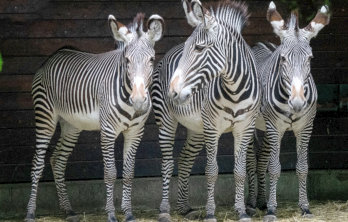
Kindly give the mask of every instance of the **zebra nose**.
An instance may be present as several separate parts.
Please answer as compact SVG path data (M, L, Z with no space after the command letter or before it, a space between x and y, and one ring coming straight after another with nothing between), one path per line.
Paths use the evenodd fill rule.
M293 100L289 100L289 105L291 109L297 113L299 112L305 107L306 101Z

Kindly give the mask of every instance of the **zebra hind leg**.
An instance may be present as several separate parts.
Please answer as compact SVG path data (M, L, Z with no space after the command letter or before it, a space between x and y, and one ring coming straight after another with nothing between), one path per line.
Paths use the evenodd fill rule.
M162 199L160 207L159 222L171 222L170 211L169 195L170 181L171 177L173 173L174 166L173 153L173 147L175 135L177 127L177 122L171 118L167 116L165 120L162 121L162 125L159 128L159 142L162 154L162 182L163 186L162 195Z
M80 131L72 126L66 122L61 120L60 122L61 128L61 136L57 145L51 158L51 164L56 186L57 191L58 195L60 208L65 211L66 217L66 221L71 222L76 222L80 221L79 215L78 217L72 209L67 192L65 181L65 174L66 166L68 159L74 148L79 136Z
M255 179L256 173L256 165L257 165L255 152L254 151L254 146L253 139L249 142L246 159L246 165L248 178L249 192L246 209L246 211L249 216L253 216L256 212L256 183Z
M32 181L30 197L27 207L27 214L24 222L35 222L35 215L37 195L39 179L41 178L42 174L45 164L45 157L48 146L56 128L57 120L56 116L51 112L51 109L36 100L40 95L34 98L35 113L36 129L36 146L32 164L31 177ZM36 106L39 104L41 107Z
M196 133L192 131L188 130L187 138L183 149L180 154L178 165L178 195L177 206L179 214L185 215L185 218L191 220L198 219L201 215L200 211L192 209L189 205L189 178L191 171L192 167L197 156L203 148L204 144L204 138L203 134Z

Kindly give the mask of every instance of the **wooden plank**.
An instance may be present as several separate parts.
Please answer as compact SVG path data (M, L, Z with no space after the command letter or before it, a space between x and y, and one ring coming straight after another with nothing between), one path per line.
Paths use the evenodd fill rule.
M34 111L32 110L27 110L23 111L21 110L18 110L14 111L0 111L0 128L30 128L34 127Z
M32 102L32 98L30 93L0 93L0 110L24 110L33 109Z
M23 146L33 146L35 143L35 135L34 128L0 128L0 145L4 147ZM348 118L332 118L316 118L314 124L314 128L312 134L313 137L328 136L348 136L348 128L346 127L348 123ZM95 132L85 131L80 136L78 144L81 144L81 146L88 144L100 144L100 139L99 132ZM148 123L145 128L145 133L142 141L147 142L158 142L158 128L156 124ZM224 141L224 150L229 150L233 145L233 140L231 134L227 133L221 137L221 141ZM181 127L177 130L176 140L180 141L186 139L186 132L185 128ZM52 145L57 141L59 133L58 129L52 141ZM122 137L118 140L121 142L123 141ZM293 137L290 133L286 135ZM290 144L294 142L286 141ZM290 145L290 147L294 147L294 145ZM183 145L181 144L179 148ZM288 148L291 150L293 148ZM20 140L17 138L21 138Z
M2 0L0 6L0 13L34 13L38 11L48 4L47 3L47 1L37 0Z
M39 68L44 62L47 58L47 56L41 56L35 57L37 56L13 57L8 57L4 56L3 59L3 69L1 73L3 75L15 74L18 75L33 75Z
M31 75L1 75L0 78L0 93L7 92L31 92L31 88L33 76Z
M67 167L66 176L67 180L99 179L103 179L103 165L101 161L86 161L80 162L69 163ZM346 160L348 157L348 152L334 153L325 153L315 153L309 157L309 165L310 169L338 169L347 168L348 164ZM0 171L0 183L29 182L30 180L30 172L31 164L20 164L16 165L8 164L6 165L1 165L2 171ZM135 166L135 177L157 176L161 176L161 159L137 159ZM234 163L233 156L225 155L227 156L218 156L217 159L219 167L219 173L233 173L233 169ZM295 154L281 154L280 159L283 170L293 170L296 164L295 160L296 156ZM206 162L206 157L198 157L193 167L192 172L193 175L198 174L204 174ZM53 179L50 166L47 163L41 181L52 181ZM116 161L118 179L121 178L122 170L122 161ZM177 175L177 159L175 159L175 164L174 175Z
M113 40L110 38L104 38L96 40L92 38L82 38L62 39L51 38L47 39L11 39L5 40L1 46L2 48L4 57L17 56L49 56L58 49L64 46L69 45L76 47L83 51L87 51L97 53L109 51L113 49ZM337 68L348 67L347 60L348 62L348 53L345 51L313 51L314 57L312 61L312 68ZM166 40L162 40L154 47L158 55L167 52L171 47ZM175 38L171 44L176 45L185 40Z

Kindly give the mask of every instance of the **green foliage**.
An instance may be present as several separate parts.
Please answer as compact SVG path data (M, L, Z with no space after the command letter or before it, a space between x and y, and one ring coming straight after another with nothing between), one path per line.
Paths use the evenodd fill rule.
M330 9L331 7L331 0L280 0L280 2L284 4L283 5L287 7L288 11L298 10L299 14L299 19L302 20L307 23L313 19L316 14L318 9L322 6L325 5L329 6Z

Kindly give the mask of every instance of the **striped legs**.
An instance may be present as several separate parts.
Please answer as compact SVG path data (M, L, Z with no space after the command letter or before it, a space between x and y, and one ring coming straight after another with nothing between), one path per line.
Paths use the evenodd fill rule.
M250 221L250 217L246 214L246 210L244 200L244 191L245 191L244 187L246 175L246 158L248 147L252 146L253 142L254 125L254 121L250 122L250 120L248 125L246 119L242 122L235 123L233 131L234 141L234 154L235 158L234 171L234 175L236 191L235 198L235 210L238 212L240 220L246 221Z
M206 208L206 216L207 214L205 221L210 222L212 222L216 221L215 216L215 208L216 208L214 196L215 187L215 183L217 179L218 175L218 169L217 158L216 160L217 154L218 142L220 135L215 129L209 129L205 128L204 131L205 140L207 156L207 163L205 172L207 179L207 188L208 194Z
M102 127L101 134L101 144L102 152L104 167L104 181L106 185L106 205L105 209L108 215L108 222L116 222L117 220L115 215L114 198L113 194L114 192L114 183L116 179L117 174L116 165L115 167L114 146L115 140L117 137L119 133L115 134L113 130L107 130Z
M69 157L72 152L74 147L77 142L80 132L80 131L69 124L60 120L61 130L61 135L58 143L51 158L51 164L54 177L59 200L60 207L64 210L67 216L67 220L72 221L78 221L78 217L76 215L73 211L69 200L66 188L65 179L65 175L66 165Z
M285 132L280 132L273 127L268 124L265 134L265 143L261 152L258 164L260 175L259 184L260 186L259 191L261 195L265 194L265 176L268 165L269 176L270 178L270 194L269 199L267 205L267 213L265 217L264 216L264 221L272 221L276 219L276 207L277 209L276 192L277 182L280 176L281 169L280 160L279 162L280 147L281 139L284 133Z
M162 180L163 186L162 201L160 206L160 210L159 221L169 221L170 215L169 217L170 210L169 195L170 181L173 171L174 167L173 152L173 147L174 141L177 125L177 121L169 117L167 117L165 121L164 120L159 128L159 144L161 149L162 155Z
M254 137L252 137L249 143L247 151L246 162L246 168L247 170L249 191L247 205L247 210L250 217L254 214L255 214L256 202L256 177L255 179L256 173L256 165L257 167L256 155L254 149Z
M308 146L312 130L312 123L306 127L306 128L295 134L296 135L297 157L296 172L298 177L299 183L299 207L301 208L303 216L311 217L312 215L310 211L309 210L309 203L307 197L306 185L308 172L308 167L307 156Z
M132 179L134 178L134 174L135 158L137 149L141 141L144 131L144 127L130 130L124 132L124 142L123 165L123 189L122 202L121 207L125 215L127 221L136 221L132 213L131 201Z
M54 133L57 121L55 116L41 104L37 100L35 104L36 138L36 146L32 164L33 164L31 172L31 177L32 181L30 198L27 207L27 214L25 220L27 222L31 222L35 221L35 217L36 203L38 187L39 179L41 178L42 174L45 164L45 156L50 140Z
M191 171L192 167L197 156L203 148L204 144L204 138L203 134L198 133L188 130L187 137L184 147L181 152L178 164L178 195L177 206L179 213L183 214L183 215L188 213L192 210L189 205L189 198L188 200L189 192L188 194L189 188L189 178Z

